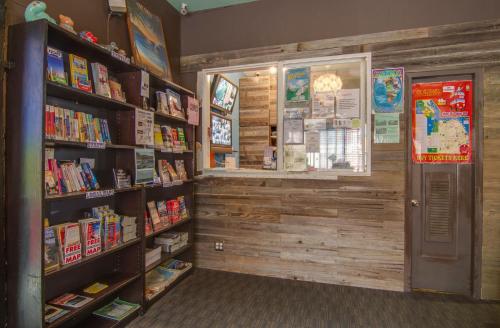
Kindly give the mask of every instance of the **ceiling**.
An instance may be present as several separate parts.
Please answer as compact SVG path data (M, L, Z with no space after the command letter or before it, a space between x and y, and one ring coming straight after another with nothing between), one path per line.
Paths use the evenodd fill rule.
M192 12L210 9L229 6L256 1L257 0L166 0L171 4L179 11L182 3L186 3L188 6L188 12Z

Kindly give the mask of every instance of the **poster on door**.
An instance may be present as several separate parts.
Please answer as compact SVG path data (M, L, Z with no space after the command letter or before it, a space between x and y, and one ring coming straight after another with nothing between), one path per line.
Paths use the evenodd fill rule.
M465 164L472 163L472 132L473 108L472 81L468 80L457 81L418 83L412 85L412 158L414 163L429 163L440 164L444 163Z

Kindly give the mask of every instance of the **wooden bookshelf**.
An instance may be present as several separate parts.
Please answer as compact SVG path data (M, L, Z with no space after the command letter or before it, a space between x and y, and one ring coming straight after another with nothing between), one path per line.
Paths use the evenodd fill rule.
M147 309L150 307L158 300L167 293L190 274L192 273L193 267L191 267L182 272L163 290L154 295L151 299L147 300L146 299L145 308Z
M165 255L162 259L178 258L192 263L194 227L193 219L183 220L151 235L144 236L144 215L147 201L169 200L183 195L190 215L194 205L194 128L183 118L156 113L153 117L161 123L184 129L189 150L178 153L168 152L153 146L136 145L131 135L131 118L139 104L131 100L137 99L141 89L135 87L142 69L136 65L124 62L114 56L106 49L86 41L47 21L39 21L10 26L8 59L16 64L8 75L7 86L8 121L7 138L7 189L9 193L7 205L8 266L9 286L8 293L9 327L123 327L153 303L145 298L145 249L153 243L155 235L168 231L183 231L189 233L189 245L172 254ZM48 218L51 225L76 221L93 207L108 205L117 213L137 218L137 238L90 257L84 257L80 261L46 273L44 267L44 237L43 219ZM123 86L127 84L127 103L45 80L48 46L86 58L89 63L98 62L106 66L111 74L118 78ZM45 105L51 105L91 114L108 121L112 142L103 146L81 142L45 139ZM151 148L155 150L155 160L164 159L172 163L178 159L184 160L189 179L179 185L165 186L157 184L140 185L119 189L113 187L113 168L124 168L134 174L134 149ZM78 192L46 196L44 189L45 148L51 148L57 160L76 160L83 157L95 159L95 173L102 190L96 192ZM45 324L43 314L47 302L65 293L71 292L94 298L91 302L50 324ZM91 313L117 297L132 303L140 304L141 308L119 322L95 316ZM155 102L154 92L169 88L181 94L182 98L194 95L192 91L150 73L150 99ZM110 286L97 295L85 295L82 290L95 282L105 282ZM178 277L186 277L191 268Z
M162 252L161 255L161 259L153 263L145 268L146 273L152 270L161 264L168 260L176 257L182 254L186 251L190 249L192 245L193 244L189 243L177 250L171 253L166 253Z

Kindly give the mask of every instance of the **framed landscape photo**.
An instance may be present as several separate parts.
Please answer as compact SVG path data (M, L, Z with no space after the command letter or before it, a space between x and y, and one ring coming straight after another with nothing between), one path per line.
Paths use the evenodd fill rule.
M164 79L171 80L171 73L168 55L161 21L159 17L153 14L139 2L134 0L127 0L127 21L133 56L136 64L145 68Z
M238 92L238 86L221 74L218 74L214 76L211 88L211 107L216 109L230 113L232 112Z

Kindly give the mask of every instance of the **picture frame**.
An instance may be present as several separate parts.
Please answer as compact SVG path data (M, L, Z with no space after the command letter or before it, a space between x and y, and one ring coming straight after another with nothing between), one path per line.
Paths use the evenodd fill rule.
M210 98L210 106L220 111L225 112L231 113L233 109L235 102L237 96L239 91L239 87L225 76L221 74L216 74L213 79L211 87Z
M210 128L211 126L211 148L219 148L232 150L232 134L233 128L231 119L211 112Z
M159 17L151 13L144 5L137 1L133 0L126 0L127 8L127 22L133 57L136 64L147 69L147 70L165 80L171 80L171 69L166 44L165 37L161 21Z

